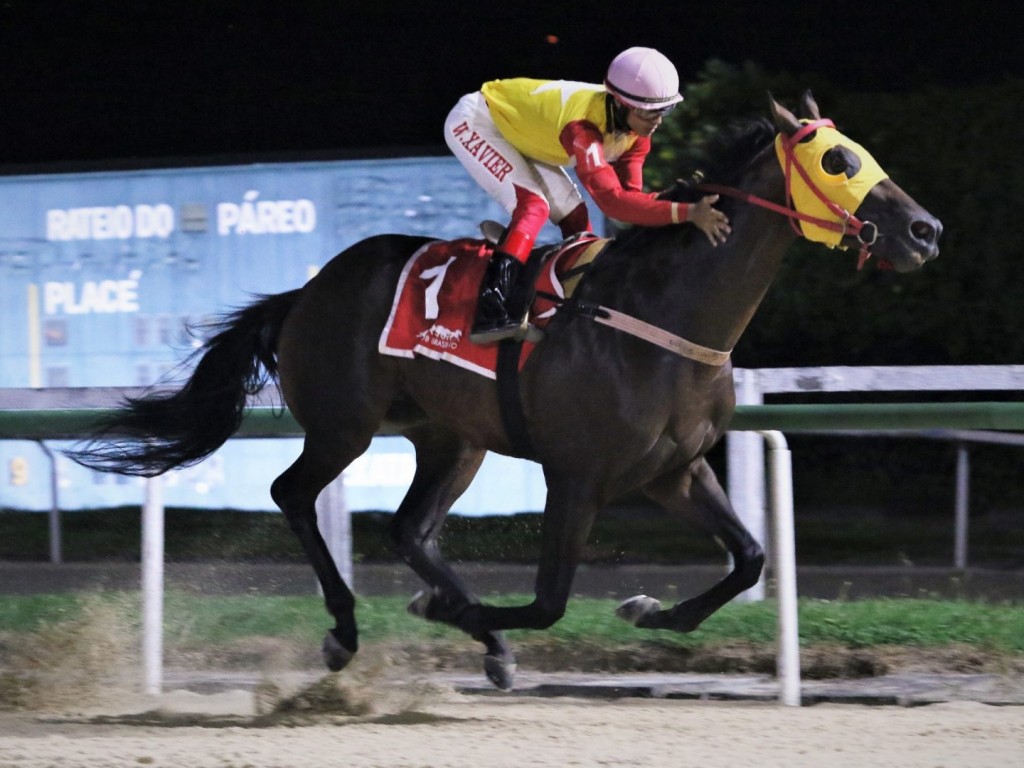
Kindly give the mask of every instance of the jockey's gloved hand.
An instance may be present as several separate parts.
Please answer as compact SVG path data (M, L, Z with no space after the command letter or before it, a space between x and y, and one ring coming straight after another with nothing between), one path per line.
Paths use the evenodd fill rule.
M728 217L722 212L713 207L714 203L718 201L719 195L715 194L706 196L696 203L690 206L688 214L688 220L704 233L713 246L724 243L731 231Z

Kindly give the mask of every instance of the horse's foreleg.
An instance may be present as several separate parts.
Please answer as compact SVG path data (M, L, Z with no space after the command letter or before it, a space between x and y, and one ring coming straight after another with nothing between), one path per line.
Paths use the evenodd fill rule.
M438 537L450 507L467 488L478 470L486 451L473 447L450 432L436 428L425 428L406 434L416 447L417 467L412 484L395 515L390 532L394 549L432 589L416 597L410 605L410 612L428 619L450 622L478 600L442 556L438 543ZM486 647L485 671L495 685L506 690L512 687L516 663L511 647L500 633L484 631L472 636Z
M315 502L322 489L339 475L342 470L366 448L365 443L346 451L327 451L307 437L303 452L290 468L275 480L271 488L271 495L284 514L289 525L298 538L306 556L314 569L323 591L326 609L335 620L335 626L326 636L322 647L324 660L329 669L337 671L345 667L358 649L357 628L354 613L355 597L342 578L317 525Z
M708 616L758 581L764 562L763 549L741 522L707 462L702 459L695 465L656 479L643 488L644 493L673 513L697 515L698 522L724 545L733 557L733 569L725 578L700 595L681 602L667 610L661 610L658 601L643 595L626 601L619 608L619 615L639 627L671 629L682 632L694 631Z

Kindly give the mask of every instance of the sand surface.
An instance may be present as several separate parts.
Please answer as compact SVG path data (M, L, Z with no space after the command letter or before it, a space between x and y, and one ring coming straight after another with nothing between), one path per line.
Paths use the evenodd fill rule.
M163 766L177 768L364 767L533 768L577 766L718 766L799 767L1000 768L1024 765L1024 708L965 702L906 708L835 704L789 709L776 704L635 699L603 700L466 695L442 688L406 690L395 684L380 694L378 705L365 689L344 706L308 698L283 713L251 691L235 690L209 695L179 691L159 697L130 696L79 711L0 713L0 768ZM361 714L338 714L347 707Z
M586 766L813 768L1006 768L1024 766L1024 706L996 706L968 700L914 707L831 704L792 708L772 702L626 698L612 699L531 696L458 692L428 656L386 646L364 648L350 666L339 674L325 674L298 663L298 651L280 643L249 648L259 669L228 668L206 657L166 671L164 696L141 695L135 631L115 602L88 603L82 619L48 626L30 636L9 638L0 668L0 768L110 768L148 766L172 768L406 768L560 768Z

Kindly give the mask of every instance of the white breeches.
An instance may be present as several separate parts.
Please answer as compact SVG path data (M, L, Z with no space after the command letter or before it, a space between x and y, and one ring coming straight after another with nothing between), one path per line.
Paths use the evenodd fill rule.
M545 200L550 208L549 219L556 224L583 202L583 198L573 181L562 167L539 162L525 157L503 138L491 117L483 95L479 91L463 96L449 114L445 123L445 138L447 145L473 178L490 196L511 213L517 205L516 186L532 192Z

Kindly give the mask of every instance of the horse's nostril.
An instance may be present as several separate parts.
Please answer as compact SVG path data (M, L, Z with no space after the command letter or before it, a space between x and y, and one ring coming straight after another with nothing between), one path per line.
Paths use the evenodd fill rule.
M942 231L942 225L940 221L930 216L913 220L909 228L911 235L921 247L921 253L925 261L929 261L937 257L939 252L938 241Z
M941 224L935 220L928 220L918 219L911 223L910 229L912 236L919 242L930 245L935 244L941 231Z

